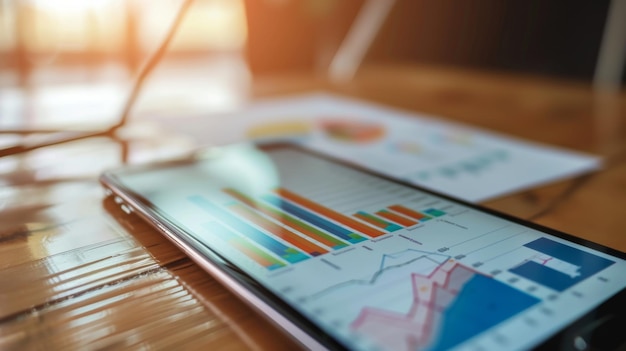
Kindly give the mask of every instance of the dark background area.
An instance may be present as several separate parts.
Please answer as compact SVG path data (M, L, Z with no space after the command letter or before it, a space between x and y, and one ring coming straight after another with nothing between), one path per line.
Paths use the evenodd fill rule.
M470 1L443 0L439 1L412 0L397 2L370 53L373 60L413 60L421 62L467 66L479 68L509 70L521 72L552 75L587 80L592 78L609 5L609 0L579 1L543 1L539 0L513 1L490 0Z
M446 65L559 77L590 82L593 76L610 0L578 1L553 1L531 0L526 1L478 0L467 1L447 0L398 0L366 57L366 62L392 62L396 61ZM248 54L253 72L258 74L291 70L313 69L328 62L328 52L336 48L348 29L363 1L359 0L342 0L327 7L324 14L317 13L298 1L279 6L263 1L249 0L247 9L249 28Z

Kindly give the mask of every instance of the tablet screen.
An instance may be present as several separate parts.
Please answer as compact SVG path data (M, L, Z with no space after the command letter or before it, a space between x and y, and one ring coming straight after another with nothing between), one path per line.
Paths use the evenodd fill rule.
M361 350L441 350L453 348L473 350L501 350L533 347L624 288L626 284L626 261L450 200L294 149L280 148L263 151L251 146L237 146L204 162L143 172L123 173L117 176L125 186L150 201L152 206L197 239L248 274L348 348Z

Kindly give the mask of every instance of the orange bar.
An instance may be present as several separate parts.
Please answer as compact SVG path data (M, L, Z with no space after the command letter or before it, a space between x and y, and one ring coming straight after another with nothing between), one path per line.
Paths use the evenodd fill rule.
M236 204L229 207L232 210L240 216L252 222L276 236L288 242L313 256L317 256L328 252L329 251L307 240L291 231L272 222L264 218L253 211L239 204Z
M391 205L393 206L389 206L389 209L405 215L418 220L429 217L425 215L413 210L400 205Z
M379 221L377 221L360 213L355 213L354 216L358 218L375 226L379 227L383 229L387 227L388 223L383 223Z
M386 233L370 227L353 219L314 202L291 192L285 189L279 188L275 192L281 196L300 205L325 216L351 228L352 229L372 237L378 237L386 234Z
M416 224L418 223L414 221L401 216L390 212L385 210L381 210L381 211L376 212L376 214L384 218L395 222L400 224L404 226L411 226Z
M258 211L278 221L282 224L302 233L317 241L334 249L338 249L347 246L347 244L339 240L308 225L303 222L267 206L261 203L256 202L252 199L232 189L224 189L223 191L228 194Z
M232 241L231 244L249 257L253 260L262 265L266 267L273 265L273 262L271 262L263 257L259 255L255 252L251 250L238 241Z

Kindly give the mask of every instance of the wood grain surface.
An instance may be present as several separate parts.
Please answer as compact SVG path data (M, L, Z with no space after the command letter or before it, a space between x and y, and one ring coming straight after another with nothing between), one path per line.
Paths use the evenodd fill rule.
M0 350L134 349L291 350L301 348L298 344L234 296L145 223L123 212L110 200L106 200L96 178L102 170L122 164L123 149L128 148L130 162L167 157L177 152L184 154L191 146L170 141L168 135L147 136L128 133L126 145L107 139L86 140L0 159ZM254 97L323 90L366 99L473 125L528 140L598 154L605 159L604 168L595 173L546 185L489 201L486 205L626 252L626 127L624 94L600 94L581 84L541 78L408 65L365 67L351 83L332 84L320 78L297 76L274 77L254 82L250 93Z

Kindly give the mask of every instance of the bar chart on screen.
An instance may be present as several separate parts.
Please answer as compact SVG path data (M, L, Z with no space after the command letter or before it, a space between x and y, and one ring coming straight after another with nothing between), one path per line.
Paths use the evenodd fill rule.
M215 244L228 259L246 272L251 273L268 288L326 330L350 344L355 342L367 349L422 350L442 350L464 345L480 346L494 342L501 349L511 348L519 328L526 328L528 333L540 333L550 327L552 315L563 309L557 305L584 304L598 284L611 285L603 272L616 263L607 257L522 225L428 192L345 167L339 167L321 159L306 159L290 151L272 153L272 163L298 166L280 168L276 176L279 181L252 186L235 182L217 182L184 195L189 207L185 210L188 216L202 220L201 238Z
M189 201L212 215L216 219L205 224L204 227L256 262L269 270L273 270L303 261L373 239L446 215L445 211L430 207L418 210L396 203L381 207L374 211L355 210L344 213L338 211L284 188L271 189L265 193L253 196L232 188L225 188L220 191L229 198L220 204L199 195L189 197Z

